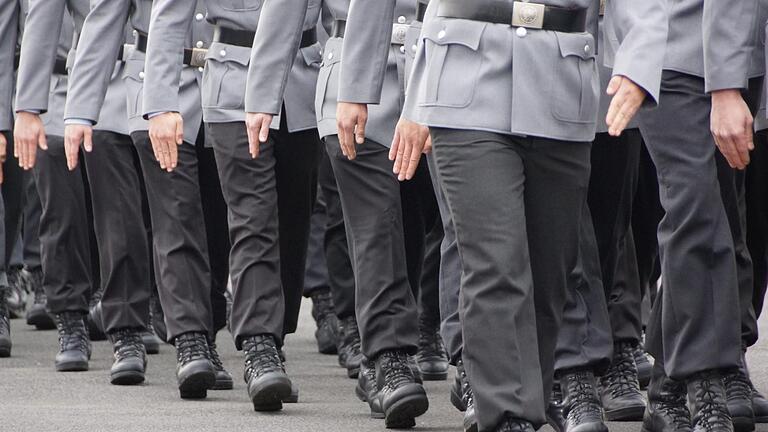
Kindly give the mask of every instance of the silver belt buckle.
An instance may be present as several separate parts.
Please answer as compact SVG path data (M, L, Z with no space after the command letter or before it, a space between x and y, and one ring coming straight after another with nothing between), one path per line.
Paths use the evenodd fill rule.
M133 44L124 44L123 47L122 53L122 57L117 60L125 62L132 57L132 56L135 51L135 45Z
M392 33L391 44L398 45L405 45L406 37L408 31L411 25L407 24L395 23L393 26Z
M512 26L536 29L542 29L544 20L545 9L545 5L536 3L516 1L513 4L513 9Z
M206 62L207 49L203 48L192 48L192 54L190 62L190 66L197 67L204 67Z
M600 0L599 15L602 16L605 14L606 2L606 0Z

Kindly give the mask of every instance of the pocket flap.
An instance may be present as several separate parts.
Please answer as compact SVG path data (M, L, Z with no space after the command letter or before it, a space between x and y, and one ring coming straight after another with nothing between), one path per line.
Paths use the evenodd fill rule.
M322 53L322 66L330 66L334 64L339 63L341 59L343 39L339 38L332 38L327 41L325 49Z
M128 59L125 63L124 73L124 77L132 79L136 81L141 81L140 73L144 71L145 64L143 59Z
M436 19L429 23L425 23L423 31L423 37L439 45L454 44L460 44L474 51L478 50L482 36L487 24L478 21L462 20L449 18L447 19Z
M299 49L305 62L309 66L318 66L322 62L321 45L318 41L316 43L307 47Z
M221 63L234 62L246 67L249 65L251 50L250 48L224 44L216 42L211 44L211 45L206 54L205 59L208 60L213 60Z
M555 32L562 57L574 56L579 57L585 60L596 58L596 53L594 39L592 35L588 33L577 33L579 34Z

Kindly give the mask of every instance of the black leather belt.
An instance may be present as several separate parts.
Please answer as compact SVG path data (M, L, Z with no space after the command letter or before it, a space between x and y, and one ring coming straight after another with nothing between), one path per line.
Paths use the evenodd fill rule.
M587 9L571 9L546 5L539 3L502 0L476 0L472 1L460 0L442 0L438 7L438 16L487 22L492 23L506 24L516 27L522 27L561 32L576 33L586 31Z
M61 75L68 75L67 64L67 59L56 58L54 65L53 73ZM16 52L14 56L14 71L18 70L20 62L20 52Z
M418 0L417 4L416 21L423 22L425 16L428 3L424 3Z
M391 38L391 44L396 45L404 45L407 32L410 27L410 24L402 23L394 23ZM332 27L331 37L338 38L344 38L346 30L346 20L335 20Z
M230 29L225 27L216 26L213 41L225 44L249 48L253 46L255 36L255 32L250 31ZM302 35L300 47L303 48L311 46L318 42L318 38L316 28L312 28L303 32Z
M199 67L205 67L205 57L207 53L207 49L201 48L184 48L183 64L188 66ZM147 51L148 35L138 30L135 43L135 50L144 53Z

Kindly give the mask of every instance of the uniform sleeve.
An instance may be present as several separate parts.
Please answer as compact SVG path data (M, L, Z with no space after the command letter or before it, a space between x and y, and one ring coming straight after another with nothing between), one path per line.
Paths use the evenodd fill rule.
M380 102L389 50L391 45L392 29L392 20L394 13L396 0L352 0L348 17L342 51L343 55L341 64L339 93L338 98L339 102L345 102L375 104Z
M669 18L667 0L608 0L606 8L606 37L612 33L618 43L613 59L613 64L608 66L613 68L613 75L624 75L645 90L651 97L654 104L658 103L662 71L666 52ZM609 43L604 43L604 48L608 50Z
M150 22L148 43L145 64L145 71L143 101L144 118L148 113L159 112L180 112L179 93L179 85L183 63L183 52L186 36L191 27L197 0L154 0Z
M257 113L280 114L286 85L299 47L309 0L267 0L262 9L252 49L246 86L245 105L246 112Z
M124 38L124 27L117 23L125 23L128 18L131 4L130 0L94 0L91 4L92 8L83 25L74 64L70 72L66 105L64 119L73 119L88 120L95 124L98 120L117 57Z
M752 40L752 36L757 33L753 27L757 10L757 0L704 0L703 22L702 24L704 47L705 79L705 88L708 93L714 91L728 89L746 89L748 85L748 75L751 64L751 53L756 41Z
M65 12L65 0L29 0L29 8L25 24L21 47L21 58L17 78L16 111L38 111L42 113L47 112L50 87L50 82L56 60L58 44Z
M0 0L0 132L9 131L13 128L11 124L12 116L11 107L12 103L14 78L14 60L18 34L18 2L15 0Z

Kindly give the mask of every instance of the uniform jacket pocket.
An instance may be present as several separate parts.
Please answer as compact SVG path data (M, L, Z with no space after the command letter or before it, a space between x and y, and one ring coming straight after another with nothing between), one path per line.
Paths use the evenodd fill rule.
M328 39L325 50L322 57L322 62L317 83L317 89L315 97L315 107L316 115L318 120L335 117L335 104L337 96L338 85L332 85L330 80L334 79L338 80L338 65L341 61L341 57L342 39L336 38Z
M134 118L142 115L142 109L141 105L143 92L143 85L144 63L143 59L130 59L126 61L123 76L126 86L126 95L127 113L129 118Z
M596 68L594 39L591 34L583 33L578 34L562 33L556 33L561 58L554 62L553 80L550 82L553 87L553 102L552 113L554 117L561 121L577 123L593 123L598 109L599 97L599 78Z
M206 64L203 81L202 103L204 108L244 109L244 99L250 54L250 48L213 43L206 56Z

